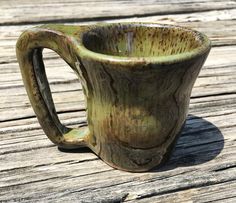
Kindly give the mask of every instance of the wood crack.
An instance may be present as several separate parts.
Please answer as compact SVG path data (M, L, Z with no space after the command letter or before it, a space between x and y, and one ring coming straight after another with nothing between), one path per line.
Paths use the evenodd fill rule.
M222 167L222 166L212 171L217 172L222 171L234 168L236 168L236 164L229 164L227 165Z
M30 116L27 116L15 118L9 119L0 120L1 123L15 121L26 119L30 119L35 118L37 117L34 115ZM86 111L86 109L84 108L80 108L82 109L77 109L65 110L57 111L57 115L58 114L72 113Z
M13 153L18 153L30 151L38 149L49 148L55 147L55 145L53 144L45 146L41 147L43 146L39 147L31 148L23 149L19 149L11 150L3 152L0 152L0 156Z
M189 189L205 187L215 185L219 185L219 184L232 182L236 179L230 179L232 180L227 180L218 182L210 181L205 183L201 183L193 185L181 186L178 188L167 190L160 192L159 192L155 190L150 191L146 193L137 195L137 197L135 199L139 200L142 199L150 198L151 197L164 195L168 194L168 195L179 192L189 190Z
M49 181L53 180L58 179L69 177L70 176L58 176L56 177L52 177L44 179L32 181L26 182L24 183L14 184L6 186L0 186L0 189L4 189L2 188L7 189L7 188L12 189L14 187L24 186L24 185L36 183L41 182Z
M218 201L225 202L230 202L230 199L233 199L234 201L231 202L234 202L235 200L236 199L236 195L233 195L229 197L217 198L217 202ZM211 200L213 201L204 201L204 203L213 203L211 202L215 203L216 201L216 200ZM226 200L224 201L221 200ZM227 201L228 199L229 201Z
M236 91L232 91L230 92L226 92L218 93L210 94L210 93L206 95L192 96L191 95L191 99L195 99L202 98L210 97L219 96L232 95L236 94Z
M12 172L17 173L18 169L20 171L24 170L23 171L36 168L45 167L56 165L66 164L70 165L75 164L79 164L85 162L95 161L99 159L97 158L90 158L92 159L88 159L77 161L71 160L61 161L53 163L42 164L29 166L19 167L12 168L0 170L1 173L7 173Z

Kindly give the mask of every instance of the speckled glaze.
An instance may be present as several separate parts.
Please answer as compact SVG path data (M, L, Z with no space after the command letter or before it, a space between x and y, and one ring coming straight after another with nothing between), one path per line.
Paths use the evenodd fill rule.
M118 23L116 24L100 24L88 26L45 25L25 31L20 37L17 43L17 56L20 66L24 83L33 108L44 131L51 141L63 148L75 148L83 146L89 147L103 160L108 164L118 169L135 172L146 171L162 163L167 159L184 124L188 112L191 90L202 66L210 50L210 42L206 36L198 32L177 26L163 25L152 23ZM42 48L52 49L62 57L76 73L82 85L87 105L87 111L88 127L70 129L62 125L57 116L48 84L42 59Z

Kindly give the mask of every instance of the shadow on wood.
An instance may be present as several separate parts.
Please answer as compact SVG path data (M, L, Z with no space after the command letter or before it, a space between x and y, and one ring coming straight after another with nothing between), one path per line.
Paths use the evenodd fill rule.
M93 153L91 149L87 147L84 147L72 149L67 149L58 147L58 150L62 152L69 153L86 153L90 152Z
M224 146L224 138L221 132L215 125L208 121L202 118L193 115L189 115L187 119L186 124L177 142L176 146L173 150L172 154L170 154L170 159L162 164L162 166L157 167L150 171L154 172L158 172L170 170L174 169L178 167L198 165L209 161L215 158L220 153ZM83 147L76 149L62 149L58 147L61 152L72 153L89 153L89 152L93 153L89 148Z
M192 166L202 164L211 160L215 158L221 152L224 147L224 138L221 132L215 125L208 121L202 118L193 115L189 115L183 130L171 155L169 160L161 166L153 169L152 172L158 172L170 170L180 167L187 166L185 167Z

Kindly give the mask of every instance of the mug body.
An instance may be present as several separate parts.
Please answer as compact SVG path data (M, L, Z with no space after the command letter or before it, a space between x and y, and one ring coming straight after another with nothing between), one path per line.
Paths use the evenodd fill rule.
M81 69L79 76L82 82L87 104L87 116L90 135L88 141L88 146L102 159L110 165L116 168L129 171L146 171L164 162L169 155L184 124L187 115L191 92L192 88L202 66L210 50L210 46L206 38L199 33L188 29L174 26L151 24L112 24L110 25L92 27L81 35L81 45L77 59L78 70Z
M210 50L210 42L204 34L182 27L149 23L122 23L108 24L101 24L85 26L51 25L45 25L27 30L19 37L16 47L17 58L20 66L23 80L29 99L41 126L45 133L51 141L60 147L70 149L85 146L89 147L105 162L115 168L135 172L146 171L166 161L184 125L188 111L189 102L192 88L202 66ZM57 116L43 62L42 48L48 48L57 52L77 74L82 85L87 106L87 114L88 126L72 129L63 125Z

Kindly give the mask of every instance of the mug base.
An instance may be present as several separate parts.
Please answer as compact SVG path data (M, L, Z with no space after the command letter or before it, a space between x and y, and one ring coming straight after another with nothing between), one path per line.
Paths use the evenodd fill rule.
M129 172L139 173L140 172L146 172L151 170L155 168L159 168L166 164L169 160L170 159L173 152L178 139L181 135L183 129L185 125L185 123L184 123L181 129L169 146L167 147L166 152L165 154L161 153L164 149L161 147L159 147L151 149L136 149L124 147L113 143L114 144L102 144L107 147L106 148L105 150L103 147L103 151L99 153L94 152L96 155L97 153L100 158L100 159L113 168L124 171Z

